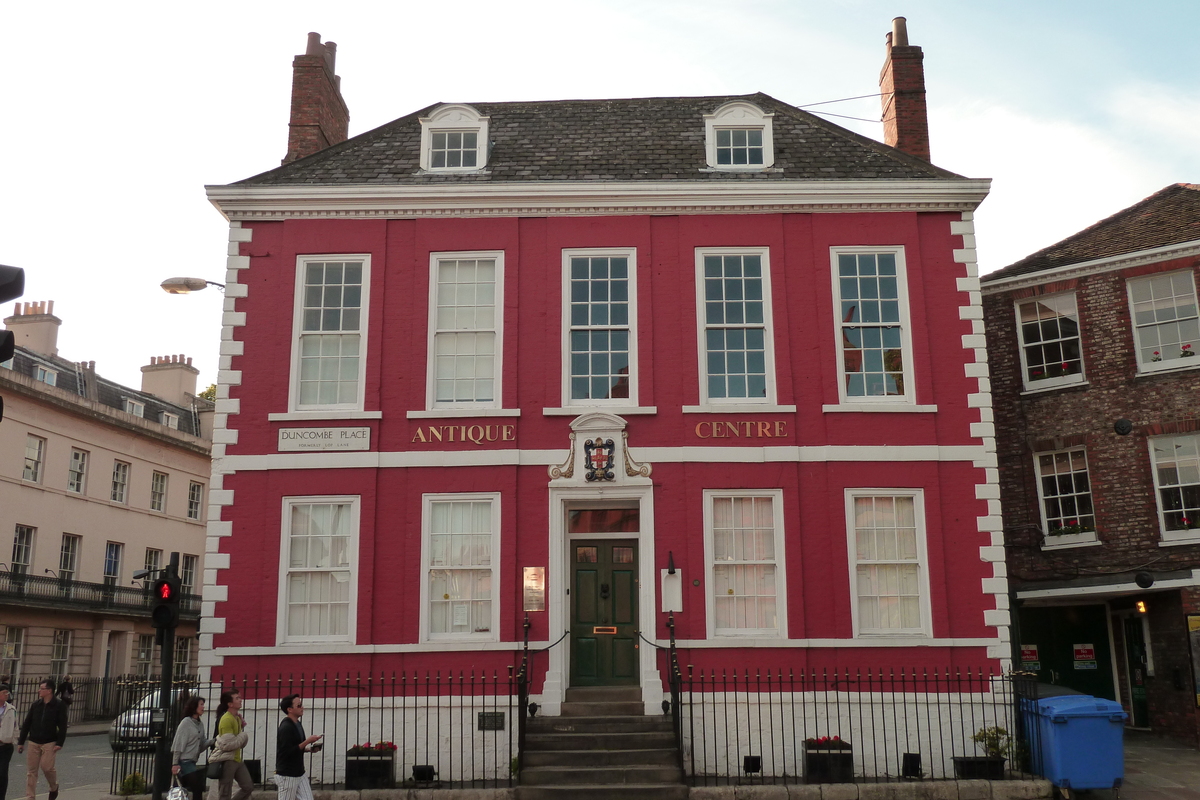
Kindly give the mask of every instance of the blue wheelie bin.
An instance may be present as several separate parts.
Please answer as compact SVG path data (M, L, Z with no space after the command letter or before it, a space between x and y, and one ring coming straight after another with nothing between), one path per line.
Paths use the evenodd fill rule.
M1123 731L1127 714L1117 702L1085 695L1069 695L1024 700L1022 704L1026 713L1026 727L1034 768L1059 789L1108 789L1120 787L1124 778Z

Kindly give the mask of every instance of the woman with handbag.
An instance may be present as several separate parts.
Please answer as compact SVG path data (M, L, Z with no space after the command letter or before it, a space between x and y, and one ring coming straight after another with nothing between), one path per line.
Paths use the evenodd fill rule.
M204 712L205 698L192 696L187 701L183 709L183 716L176 731L171 747L173 760L172 773L179 777L181 785L192 793L193 800L203 800L204 786L204 772L197 763L202 752L212 745L214 739L205 735L204 725L199 721Z
M220 772L216 800L230 800L233 783L237 783L240 789L231 800L248 800L253 790L253 784L247 768L242 760L242 749L248 741L248 733L244 729L244 720L240 712L242 701L237 691L222 692L218 709L218 728L213 750L209 757L210 770L214 763L220 763Z

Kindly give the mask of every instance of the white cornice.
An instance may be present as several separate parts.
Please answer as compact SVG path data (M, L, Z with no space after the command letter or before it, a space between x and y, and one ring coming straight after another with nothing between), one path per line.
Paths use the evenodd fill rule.
M261 186L207 186L208 199L230 220L277 219L303 217L386 218L393 217L746 213L768 213L784 211L973 211L990 189L990 179L921 180L791 181L582 182L577 181L482 183L460 182L413 185Z
M1092 260L990 281L986 275L981 278L981 292L986 295L1001 293L1060 280L1119 270L1148 263L1171 260L1200 254L1200 240L1185 242Z

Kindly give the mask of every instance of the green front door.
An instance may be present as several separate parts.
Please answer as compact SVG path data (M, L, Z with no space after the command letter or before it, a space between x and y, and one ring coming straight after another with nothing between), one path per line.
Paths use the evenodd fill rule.
M1018 669L1037 672L1038 681L1071 688L1090 695L1116 701L1108 627L1108 610L1103 604L1074 606L1022 606L1018 613L1019 658ZM1026 661L1023 654L1027 654L1034 660ZM1087 658L1089 647L1093 657Z
M636 540L572 540L571 545L571 686L631 685L639 682L637 634L638 596Z

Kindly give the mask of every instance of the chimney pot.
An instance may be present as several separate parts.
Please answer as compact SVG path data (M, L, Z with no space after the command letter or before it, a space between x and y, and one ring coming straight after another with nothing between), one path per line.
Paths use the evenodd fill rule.
M898 17L893 20L893 30L887 37L886 55L879 82L883 115L884 143L907 154L930 162L930 152L922 49L909 44L905 17Z
M293 58L293 77L287 153L281 163L287 164L346 140L348 133L349 112L340 90L340 79L335 73L336 42L321 43L319 33L309 32L305 53Z
M900 46L902 47L909 46L905 17L897 17L892 20L893 29L890 41L893 46Z

